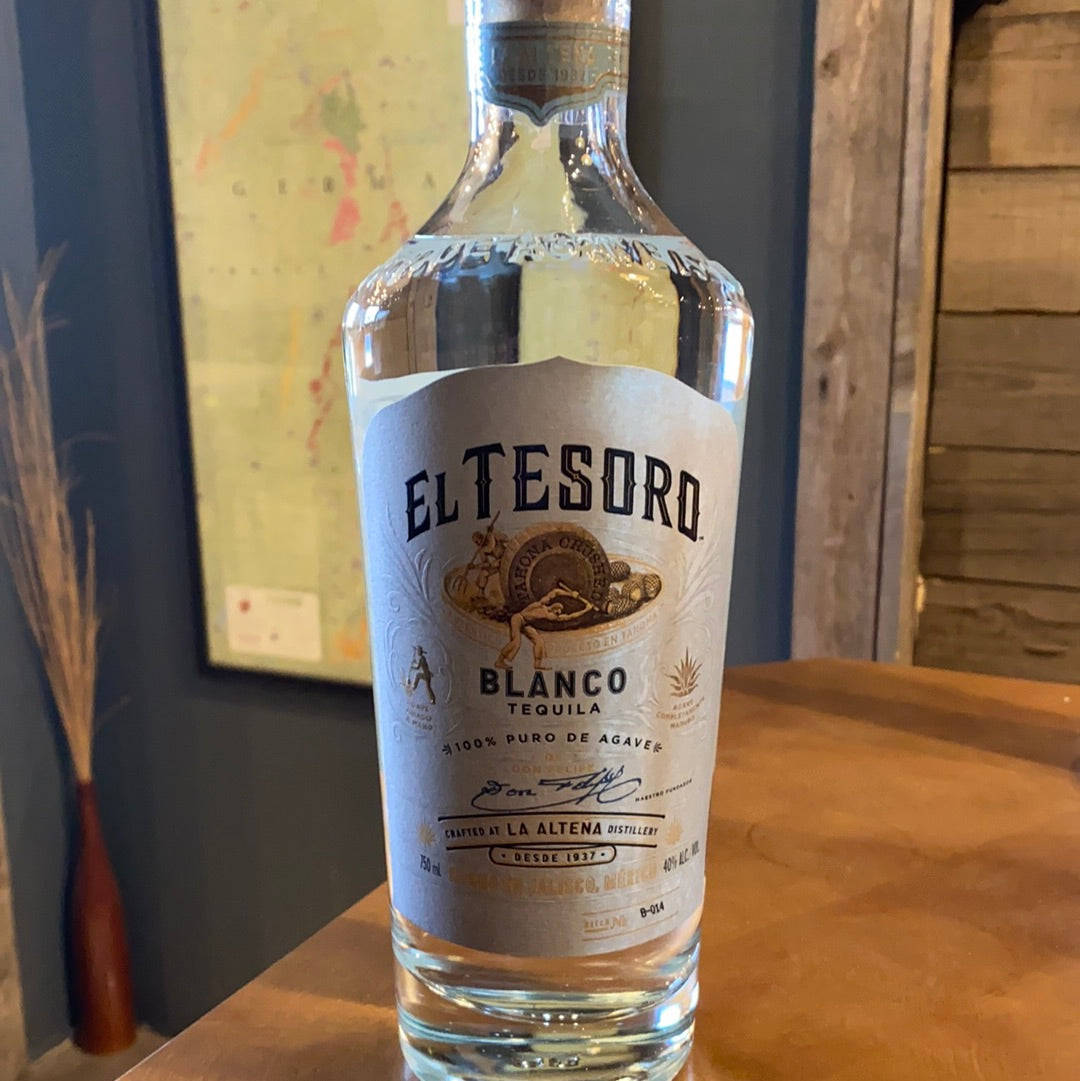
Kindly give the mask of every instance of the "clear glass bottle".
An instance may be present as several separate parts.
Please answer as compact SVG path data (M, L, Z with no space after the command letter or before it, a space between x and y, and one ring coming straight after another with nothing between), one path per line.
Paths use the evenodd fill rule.
M750 372L753 319L738 282L681 236L644 190L629 161L624 135L630 0L469 0L467 28L473 136L465 168L448 198L413 240L358 287L344 318L345 361L359 467L366 433L381 410L457 373L486 366L528 366L561 356L591 366L649 369L684 384L726 410L739 444L730 473L736 487ZM673 1078L689 1052L697 994L699 904L651 939L614 952L572 956L521 955L440 938L399 911L400 866L414 858L388 831L401 1036L406 1059L420 1079L579 1076L600 1079ZM400 711L380 663L379 636L374 634L380 751L387 822L400 812L401 791L389 782ZM430 665L423 651L409 694L424 680L438 719ZM369 597L383 588L390 570L367 561ZM701 731L698 757L712 754L716 718ZM722 666L722 640L703 661ZM448 857L443 853L436 869L446 875Z

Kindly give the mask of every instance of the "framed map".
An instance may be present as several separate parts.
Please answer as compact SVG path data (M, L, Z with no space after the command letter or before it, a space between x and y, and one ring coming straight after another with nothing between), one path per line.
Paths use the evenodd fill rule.
M339 324L345 302L361 278L386 258L424 221L454 181L464 157L467 114L461 0L233 0L159 0L161 41L209 660L217 665L360 683L371 679L352 459L342 372Z

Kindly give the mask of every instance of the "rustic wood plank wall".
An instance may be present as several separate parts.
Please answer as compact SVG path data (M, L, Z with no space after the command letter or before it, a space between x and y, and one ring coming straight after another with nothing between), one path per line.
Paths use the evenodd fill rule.
M832 656L910 661L912 653L925 433L936 303L937 266L952 0L818 0L816 66L792 651L796 657Z
M949 74L953 8L951 0L913 0L910 18L903 178L900 208L889 405L877 591L876 660L911 664L916 630L918 563L922 532L922 499L937 299Z
M816 70L810 196L810 220L792 648L796 657L828 656L873 657L877 590L889 376L888 363L866 364L868 354L886 358L891 347L904 122L905 62L895 57L896 41L906 41L911 0L881 5L836 1L818 7L815 55ZM863 19L854 18L854 8L863 9Z
M954 59L941 293L925 493L925 533L920 566L926 581L916 652L919 664L1080 683L1080 0L1009 0L986 8L960 29Z

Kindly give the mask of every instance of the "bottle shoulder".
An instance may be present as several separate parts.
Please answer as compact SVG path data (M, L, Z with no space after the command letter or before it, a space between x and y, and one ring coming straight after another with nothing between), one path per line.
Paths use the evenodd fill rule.
M578 278L583 289L602 289L614 279L643 283L667 278L686 304L696 304L703 308L739 310L743 319L752 317L741 283L720 263L708 257L688 239L678 234L631 234L567 232L528 232L516 235L489 235L421 234L413 238L360 282L345 313L345 327L358 327L390 311L405 293L413 305L419 296L455 285L466 288L470 282L491 286L496 279L555 273Z

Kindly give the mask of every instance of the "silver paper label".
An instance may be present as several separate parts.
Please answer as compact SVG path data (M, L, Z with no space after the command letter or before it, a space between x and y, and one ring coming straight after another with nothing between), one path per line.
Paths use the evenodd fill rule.
M543 21L512 21L486 24L481 28L481 75L484 97L493 104L526 112L537 126L545 124L557 113L594 104L612 91L625 90L627 83L629 36L626 32L609 26L586 23Z
M405 918L441 939L474 949L517 956L570 957L614 952L640 945L682 926L703 901L707 818L721 690L739 467L736 427L725 409L667 376L646 369L584 365L557 357L537 365L487 368L451 374L378 413L363 447L364 524L380 745L393 903Z

